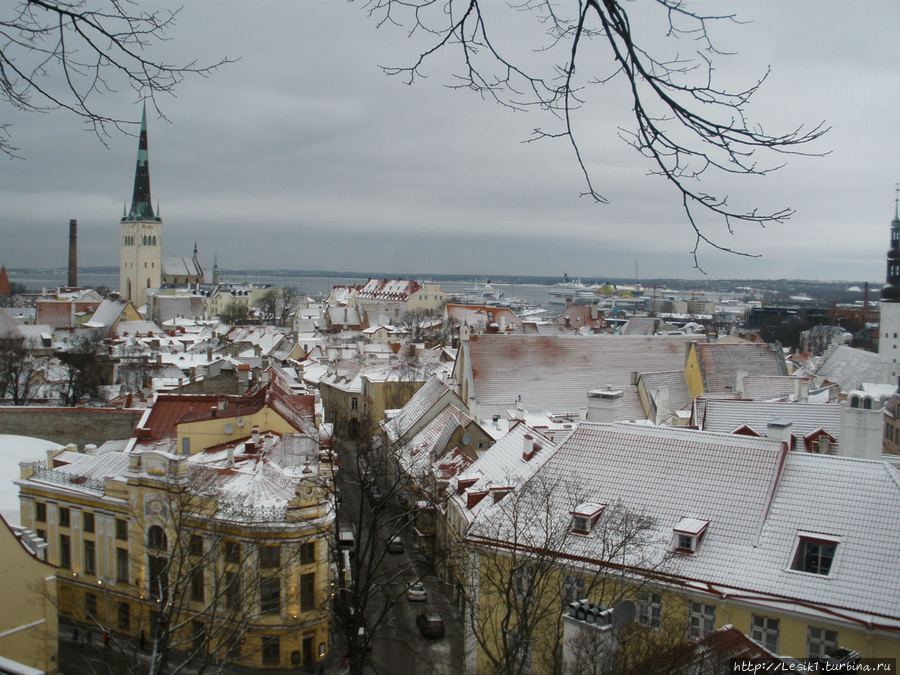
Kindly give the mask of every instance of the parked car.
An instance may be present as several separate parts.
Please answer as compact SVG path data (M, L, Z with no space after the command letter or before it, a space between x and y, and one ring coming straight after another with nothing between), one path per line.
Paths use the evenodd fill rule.
M422 582L416 582L407 589L407 593L408 601L413 602L423 602L427 600L427 592Z
M438 639L443 637L445 633L445 629L443 621L440 615L435 612L419 613L416 618L416 624L423 637L434 639Z
M398 534L389 540L387 548L389 553L404 553L404 546L401 538Z

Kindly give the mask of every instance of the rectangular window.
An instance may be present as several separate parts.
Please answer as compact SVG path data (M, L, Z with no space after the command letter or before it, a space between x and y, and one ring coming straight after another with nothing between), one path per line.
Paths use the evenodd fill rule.
M690 602L689 611L689 633L690 637L699 638L711 633L715 628L716 605L694 602Z
M118 583L129 583L129 565L128 550L121 548L116 548L116 578Z
M189 548L189 555L196 557L201 557L203 554L203 541L202 536L194 534L190 535Z
M194 620L192 622L192 644L194 649L199 651L202 653L206 640L206 627L204 621Z
M750 637L758 643L774 654L778 654L779 629L780 619L774 618L761 615L751 614L751 628Z
M280 664L280 640L278 636L262 636L262 661L264 665L272 666L276 666Z
M638 593L637 612L638 623L654 630L658 630L660 626L661 622L662 594L642 591Z
M128 528L127 521L120 519L116 519L116 536L115 534L117 540L127 540L128 536Z
M71 569L71 557L70 536L61 534L59 537L59 554L58 559L60 568L65 569Z
M828 576L836 551L837 543L833 541L804 537L800 537L796 552L790 569L821 575Z
M97 595L89 592L85 594L85 612L87 620L93 620L97 615Z
M38 522L46 522L46 503L40 502L36 502L36 511L35 520Z
M168 559L160 556L148 556L149 578L149 590L151 598L159 600L163 600L167 597L168 585Z
M307 542L300 545L300 564L303 565L313 564L315 562L316 550L316 542Z
M260 546L259 551L260 567L265 568L280 568L280 546L274 545L270 546Z
M259 580L260 604L260 612L264 614L280 613L280 577L266 577Z
M59 507L59 523L60 527L70 527L70 512L69 508L63 507Z
M83 565L85 574L94 575L96 572L96 557L95 542L91 540L84 540L84 556Z
M130 631L130 607L128 603L124 602L119 602L117 612L118 620L118 626L121 631Z
M356 397L352 397L351 400L351 410L358 410L359 405L358 404L358 398Z
M237 573L229 572L225 572L226 595L225 593L226 608L230 610L239 610L241 605L240 598L240 578Z
M47 541L47 537L46 530L40 528L36 530L36 535L45 542Z
M507 650L513 663L521 664L521 674L530 675L533 671L533 645L531 641L522 639L516 631L505 631Z
M300 608L302 612L311 611L315 609L315 573L309 573L300 575Z
M190 455L190 438L185 436L182 440L182 455Z
M204 579L204 571L202 567L196 566L190 571L190 600L196 602L203 602L205 598Z
M241 546L239 542L227 540L224 543L225 563L240 563L241 553Z
M83 512L83 531L87 533L94 533L95 529L95 525L94 514L89 512Z
M807 645L807 658L812 659L819 659L829 654L838 648L838 632L812 626L808 626Z
M570 575L565 575L562 590L562 604L563 608L567 607L570 603L578 601L586 597L586 588L584 578Z

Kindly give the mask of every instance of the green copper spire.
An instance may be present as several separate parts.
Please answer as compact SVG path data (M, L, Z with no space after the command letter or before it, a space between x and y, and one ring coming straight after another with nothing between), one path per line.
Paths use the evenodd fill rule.
M128 221L138 221L157 220L152 208L150 189L147 132L146 123L146 102L144 102L140 134L132 204L127 217Z

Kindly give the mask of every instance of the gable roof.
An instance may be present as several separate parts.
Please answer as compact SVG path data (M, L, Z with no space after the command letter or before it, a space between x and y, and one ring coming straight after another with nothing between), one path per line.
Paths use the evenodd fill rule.
M392 300L407 301L411 295L421 289L421 285L415 281L399 279L395 280L381 279L369 279L359 290L357 296L357 300Z
M702 369L706 393L722 393L735 390L738 371L743 371L751 375L787 376L786 367L779 351L773 346L763 343L723 344L698 343L697 348L699 361Z
M840 344L834 351L827 355L816 371L816 375L838 384L843 392L847 392L861 388L863 383L872 382L879 382L883 380L884 367L878 354Z
M692 339L682 336L590 336L478 335L463 342L463 350L468 345L473 384L468 396L478 399L481 419L496 414L505 415L507 409L514 408L519 396L525 409L547 409L556 414L576 412L587 407L587 395L589 391L605 386L632 391L632 373L639 371L665 371L683 369L686 347ZM639 401L635 395L630 398L635 417L644 415Z

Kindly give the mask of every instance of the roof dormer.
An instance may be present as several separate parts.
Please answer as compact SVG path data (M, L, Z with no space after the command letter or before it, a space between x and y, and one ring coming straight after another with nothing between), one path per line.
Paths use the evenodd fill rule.
M692 554L696 551L701 539L708 527L710 522L694 518L684 517L673 527L673 531L675 539L675 552Z
M577 534L590 534L593 528L606 506L607 505L594 502L582 502L571 511L573 517L571 531Z

